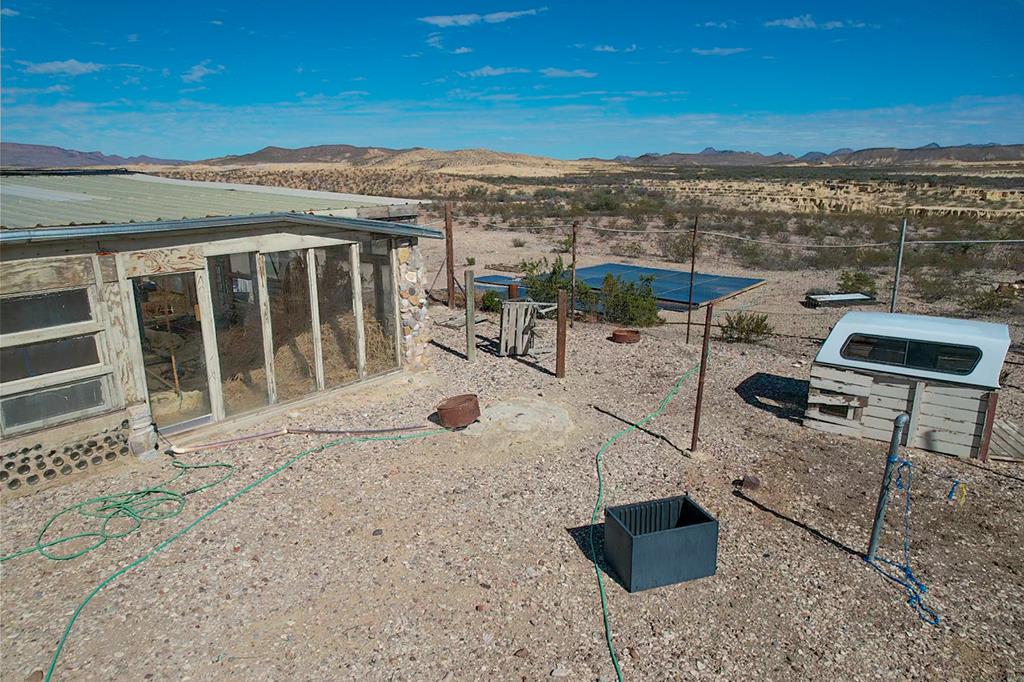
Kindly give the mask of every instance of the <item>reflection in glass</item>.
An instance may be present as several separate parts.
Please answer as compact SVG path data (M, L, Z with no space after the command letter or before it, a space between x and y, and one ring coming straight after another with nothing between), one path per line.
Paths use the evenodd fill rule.
M349 245L315 249L318 306L321 328L320 332L323 360L325 388L332 388L358 380L355 318L353 311L353 295Z
M277 397L279 402L298 399L316 391L315 363L312 336L312 318L305 251L292 250L264 254L270 308Z
M208 266L224 400L225 414L231 416L268 405L268 398L263 339L258 294L255 252L208 257Z
M395 349L397 333L394 311L394 282L389 254L389 240L381 239L363 244L361 251L361 276L364 328L366 343L366 375L371 376L391 370L398 366Z

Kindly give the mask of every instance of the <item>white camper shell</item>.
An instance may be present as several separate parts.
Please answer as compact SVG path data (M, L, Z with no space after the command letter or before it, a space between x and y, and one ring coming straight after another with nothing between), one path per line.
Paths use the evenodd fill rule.
M805 424L820 430L847 435L864 436L887 441L891 436L893 419L904 411L911 416L903 442L907 445L958 456L987 457L1001 369L1010 343L1008 325L919 315L855 312L847 313L831 331L813 363Z

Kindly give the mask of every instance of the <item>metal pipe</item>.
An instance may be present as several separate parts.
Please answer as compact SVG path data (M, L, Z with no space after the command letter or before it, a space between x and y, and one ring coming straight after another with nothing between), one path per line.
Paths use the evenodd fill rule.
M572 262L571 285L571 304L569 321L569 325L573 326L576 308L577 292L577 239L579 220L572 222L572 243L571 252Z
M898 451L904 429L910 418L908 414L902 413L894 419L894 426L886 459L881 488L877 505L866 558L868 562L874 562L880 535L882 529L892 481L893 469L898 457Z
M693 306L693 298L696 251L697 234L699 214L694 217L693 228L691 242L691 263L688 304L687 317L686 342L688 345L690 341L691 319L691 314Z
M559 289L558 294L557 322L556 345L556 378L564 378L566 373L566 347L567 325L567 298L565 289Z
M900 234L898 245L894 280L891 294L890 309L890 313L895 313L896 309L896 304L901 274L902 264L907 226L907 218L904 217L901 225Z
M706 317L704 327L703 342L696 401L691 443L690 452L696 452L698 446L700 419L701 421L702 405L706 371L709 349L710 333L713 310L713 304L709 304L706 309Z
M474 273L472 269L468 269L464 271L465 281L465 291L466 303L465 307L466 315L466 339L467 347L466 354L468 362L473 363L476 359L475 324L475 286Z

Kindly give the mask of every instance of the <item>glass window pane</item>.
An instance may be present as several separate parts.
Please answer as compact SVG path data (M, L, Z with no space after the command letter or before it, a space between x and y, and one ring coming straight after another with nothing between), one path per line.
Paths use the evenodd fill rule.
M268 398L262 328L259 307L255 252L209 257L208 264L225 410L227 417L266 406Z
M196 293L194 276L190 272L142 277L132 280L143 332L142 344L145 373L152 415L158 427L166 427L210 414L211 410L204 346L200 322L197 318L198 301Z
M315 250L317 277L318 307L321 327L320 331L324 370L325 388L330 388L350 383L358 379L355 319L352 308L353 295L349 246L334 246Z
M906 358L907 340L860 335L852 335L847 341L841 352L842 357L847 359L886 364L903 365Z
M361 254L362 301L364 316L364 328L366 343L366 370L367 376L383 373L398 366L395 351L395 344L397 332L394 311L394 284L388 252L388 239L382 239L364 245Z
M7 382L16 380L99 363L95 338L91 335L86 335L45 341L0 349L0 381Z
M978 348L925 342L911 341L909 346L907 366L923 369L962 375L969 374L974 368L980 359L981 354Z
M7 334L92 320L87 290L83 289L71 290L43 293L0 299L0 333Z
M97 378L84 381L46 389L20 395L3 400L0 410L5 428L11 428L104 405L103 379Z
M315 364L312 337L312 319L305 251L293 250L264 254L270 307L276 384L278 401L282 402L303 397L316 391Z

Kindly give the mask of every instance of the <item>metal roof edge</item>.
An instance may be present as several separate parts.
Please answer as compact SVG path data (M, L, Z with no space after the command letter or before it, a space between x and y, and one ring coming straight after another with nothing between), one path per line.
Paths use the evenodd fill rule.
M317 226L332 227L390 235L441 239L445 236L439 230L419 225L358 218L313 215L293 213L271 213L265 214L127 223L0 230L0 244L7 245L129 235L266 224L277 222L287 222Z

